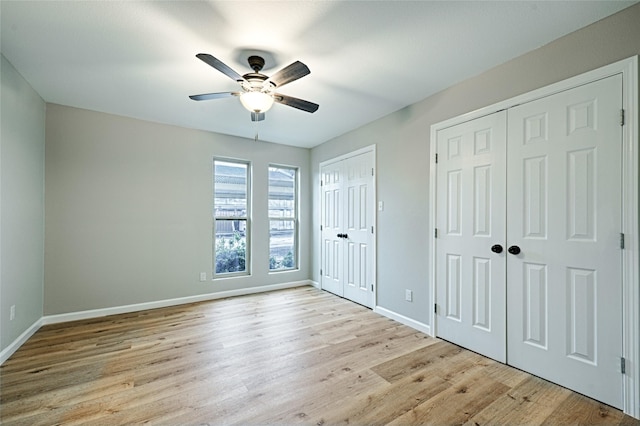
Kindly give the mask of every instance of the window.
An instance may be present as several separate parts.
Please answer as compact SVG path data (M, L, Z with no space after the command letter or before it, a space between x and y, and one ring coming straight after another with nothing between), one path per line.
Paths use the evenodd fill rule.
M214 160L214 191L213 222L214 244L214 276L248 274L249 256L249 220L250 214L249 189L249 164L245 162L224 160Z
M297 269L298 265L297 258L297 231L298 227L297 220L297 169L288 167L269 166L269 192L268 197L270 232L269 246L270 250L270 271Z

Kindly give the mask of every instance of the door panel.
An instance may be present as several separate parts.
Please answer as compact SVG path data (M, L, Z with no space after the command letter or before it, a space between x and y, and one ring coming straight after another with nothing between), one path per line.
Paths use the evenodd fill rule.
M522 194L523 192L523 203L522 208L525 238L547 239L547 221L548 217L547 206L547 156L524 158L523 165L524 172Z
M322 225L321 237L322 241L321 264L321 288L341 296L343 295L342 282L343 257L342 246L342 241L338 236L341 231L342 212L341 207L342 203L341 178L341 163L334 163L322 167L321 173L322 185L321 187L323 204L321 221Z
M622 353L622 256L619 243L621 228L621 159L622 131L619 121L622 81L618 75L512 108L508 113L508 166L507 212L508 245L517 245L522 251L517 255L509 254L507 262L508 302L507 354L510 364L619 408L622 407L622 375L620 371L620 357Z
M462 320L461 311L462 290L461 286L462 264L460 255L448 253L447 257L446 294L446 310L445 314L447 319L460 322Z
M491 326L491 272L490 268L491 260L487 258L474 257L473 284L473 326L490 332Z
M502 362L506 362L505 329L505 253L495 253L490 249L494 244L505 245L505 206L506 112L503 111L440 131L437 135L437 145L439 156L437 171L437 204L445 208L438 210L436 221L439 234L436 240L436 267L437 335L465 347Z
M548 333L547 320L547 270L546 265L530 263L524 262L523 267L525 272L522 284L523 288L523 301L522 305L523 319L523 341L531 345L546 349L548 344L547 337ZM519 306L515 306L512 310L518 310Z
M346 170L345 190L347 195L346 221L344 233L346 234L345 243L348 251L346 267L347 271L344 286L344 297L368 307L373 307L373 253L372 249L373 235L372 231L374 203L373 190L373 152L368 152L347 159L343 162Z

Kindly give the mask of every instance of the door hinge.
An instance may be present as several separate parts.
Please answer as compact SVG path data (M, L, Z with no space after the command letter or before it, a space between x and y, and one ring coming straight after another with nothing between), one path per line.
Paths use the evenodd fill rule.
M371 175L374 176L374 168L370 169L372 170Z
M373 284L371 284L371 290L373 293L374 289Z
M435 157L435 162L437 165L438 161L438 155L436 152Z
M374 226L371 226L371 233L374 234Z
M625 125L625 110L623 109L621 109L621 116L620 125L623 126Z
M320 269L320 276L322 276L323 271L324 270Z
M621 373L624 374L626 373L626 361L624 357L622 357L620 358L621 364Z
M439 229L435 228L434 233L434 238L438 238L438 230Z
M320 225L320 229L322 232L323 228L323 225Z
M437 307L437 303L434 303L434 312L437 316L438 311Z
M625 235L624 233L620 233L620 249L624 249L625 247Z
M320 183L321 185L322 187L323 185L323 181L322 179Z

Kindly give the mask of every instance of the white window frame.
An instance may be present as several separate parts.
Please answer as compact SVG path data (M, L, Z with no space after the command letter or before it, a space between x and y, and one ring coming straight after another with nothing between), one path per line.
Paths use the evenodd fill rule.
M293 240L294 248L293 252L294 258L294 266L292 267L276 269L271 269L270 263L268 269L269 273L277 273L295 270L299 270L300 266L299 245L299 198L300 193L299 188L299 177L300 171L299 167L277 164L269 164L267 169L268 179L272 168L293 170L295 172L294 179L294 215L292 218L274 217L270 215L271 210L269 204L267 207L269 234L269 241L268 245L269 255L269 260L271 256L271 220L292 222L294 227L294 236ZM271 199L269 189L267 191L267 202L269 203Z
M212 175L213 183L212 192L213 198L212 209L212 235L213 239L212 244L213 253L212 260L212 276L214 280L225 278L251 275L251 226L252 174L252 165L250 161L238 159L222 157L214 157L212 164ZM216 163L218 162L242 165L246 166L246 212L245 216L216 216L216 184L215 180L216 176ZM216 273L216 243L217 239L216 232L216 223L219 219L220 221L237 220L245 220L245 271Z

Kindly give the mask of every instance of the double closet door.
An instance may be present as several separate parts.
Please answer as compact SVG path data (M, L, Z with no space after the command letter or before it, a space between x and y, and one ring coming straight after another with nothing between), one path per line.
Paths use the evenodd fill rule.
M448 128L437 132L437 162L436 321L438 336L482 354L562 385L618 408L622 407L622 250L621 244L622 216L622 130L620 120L622 104L622 76L616 75Z
M375 202L374 191L374 157L373 150L347 158L321 165L321 288L370 308L373 308L374 276L374 230L373 226Z

